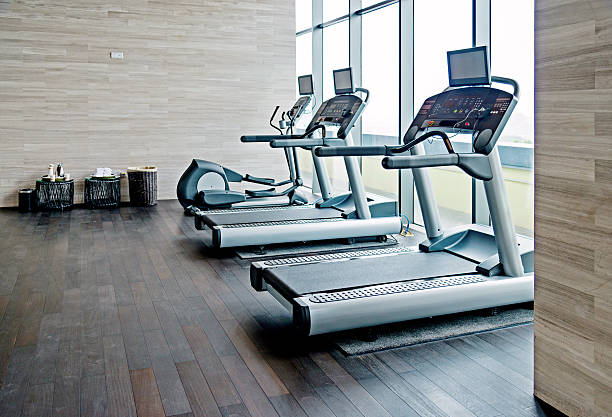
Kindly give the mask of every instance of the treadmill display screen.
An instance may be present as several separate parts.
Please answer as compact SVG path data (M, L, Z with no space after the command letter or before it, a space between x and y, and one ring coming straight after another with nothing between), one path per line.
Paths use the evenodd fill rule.
M346 68L339 70L334 70L333 73L335 92L336 95L347 94L351 94L354 92L352 74L352 68Z
M298 77L298 82L299 94L302 95L312 95L314 92L312 75L305 75Z
M490 76L489 72L487 50L485 46L447 52L449 83L450 87L473 85L479 85L490 84Z

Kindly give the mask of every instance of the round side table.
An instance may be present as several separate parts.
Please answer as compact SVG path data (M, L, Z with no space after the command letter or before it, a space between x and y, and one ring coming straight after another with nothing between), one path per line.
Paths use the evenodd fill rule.
M36 194L37 208L40 210L67 210L72 209L74 202L74 180L72 179L67 181L57 181L53 182L49 181L37 180L36 185Z
M121 194L120 177L112 178L97 178L92 177L88 178L85 178L84 189L84 202L87 207L92 209L101 208L115 208L119 207L121 199Z

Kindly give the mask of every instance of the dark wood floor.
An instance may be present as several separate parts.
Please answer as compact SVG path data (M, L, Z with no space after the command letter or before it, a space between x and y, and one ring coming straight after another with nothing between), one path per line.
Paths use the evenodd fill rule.
M336 353L323 338L299 339L290 332L288 315L270 295L250 289L247 263L240 263L228 256L213 256L201 246L191 218L184 217L177 201L166 201L153 208L123 208L113 211L76 210L68 213L20 214L11 210L0 210L0 367L1 371L0 416L243 416L420 416L527 416L544 415L532 397L532 327L523 327L450 341L349 358Z

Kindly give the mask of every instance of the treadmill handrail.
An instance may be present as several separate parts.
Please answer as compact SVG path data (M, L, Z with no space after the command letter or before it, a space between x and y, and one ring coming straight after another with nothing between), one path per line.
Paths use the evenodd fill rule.
M306 138L302 139L282 140L276 140L269 143L272 148L287 148L304 147L323 146L337 148L348 148L342 145L346 142L342 139L336 138Z
M276 139L297 139L302 138L302 135L245 135L240 138L241 142L245 143L262 142L270 142Z
M324 125L316 125L300 135L248 135L242 136L240 140L245 143L252 142L271 142L276 140L287 139L294 140L306 138L316 131L321 129L323 138L326 133L326 129Z
M383 145L381 146L340 146L320 147L316 147L314 151L315 155L319 157L349 156L365 156L388 155L388 147Z
M320 146L324 144L324 140L321 138L306 138L304 139L291 139L287 140L285 139L279 140L275 140L270 142L270 146L273 148L284 148L301 147Z
M382 161L382 166L386 169L428 168L429 167L452 166L457 166L469 175L477 179L488 181L493 178L492 170L487 156L482 154L462 153L453 153L451 154L419 155L401 156L387 156Z
M319 157L348 156L392 156L410 151L416 145L433 136L441 136L449 153L454 153L452 146L446 133L442 131L432 131L424 134L403 145L385 145L363 146L354 146L315 148L315 155Z
M492 76L490 81L512 86L513 88L513 94L518 100L520 96L520 88L518 82L515 80L510 78L498 76Z

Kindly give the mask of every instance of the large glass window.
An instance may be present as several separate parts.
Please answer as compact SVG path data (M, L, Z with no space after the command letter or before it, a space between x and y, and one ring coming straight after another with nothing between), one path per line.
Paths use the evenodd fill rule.
M345 21L326 27L323 31L323 99L325 100L334 96L333 70L349 67L349 21Z
M296 32L312 27L312 0L296 0L296 10Z
M399 5L395 4L363 15L362 22L362 86L368 89L371 93L368 105L362 116L362 144L367 145L395 145L399 143L398 131L399 127ZM369 192L394 198L398 198L398 180L399 170L385 170L381 168L381 158L369 157L362 159L362 168L365 186Z
M445 30L431 30L432 2L427 0L415 0L414 5L414 112L418 112L425 99L440 92L448 86L448 76L446 51L456 49L472 47L472 0L439 0L435 2L435 26ZM428 169L441 217L442 224L445 228L472 222L472 182L470 177L456 167L442 167ZM419 205L415 202L415 223L422 224L422 218ZM425 147L428 152L436 152L438 143L425 143ZM453 137L453 141L470 141L471 137L466 134Z
M476 29L477 39L490 39L491 73L516 79L521 87L521 98L499 141L499 148L513 219L518 233L533 235L534 44L533 0L514 2L503 0L415 0L383 6L377 10L350 17L357 30L349 32L349 21L338 22L324 28L314 26L313 32L297 37L296 76L314 72L315 85L322 85L324 101L334 95L332 70L349 67L349 42L356 56L361 58L360 84L371 91L370 102L362 118L362 136L353 139L364 144L397 144L403 132L399 132L400 85L404 86L403 91L412 91L415 113L426 98L443 90L448 84L446 54L448 50L472 47L472 28ZM472 196L473 183L480 187L479 181L452 167L428 168L444 228L470 223L473 216L480 221L487 222L486 202L482 192ZM399 171L380 169L380 158L363 158L361 167L366 187L370 192L396 197ZM323 23L347 15L349 11L349 0L317 0L315 6L322 4ZM341 158L325 158L334 188L347 190L345 167ZM296 0L296 31L311 28L313 0ZM403 27L413 31L413 41L408 44L400 42L399 11L405 4L413 8L414 22L404 23ZM407 52L413 55L414 66L403 71L408 77L400 82L400 45L408 45ZM451 139L460 152L471 148L471 136L455 135ZM436 139L423 143L427 153L445 152L443 145ZM310 179L311 168L310 154L301 151L306 180ZM413 222L423 224L417 195ZM363 8L378 4L380 0L355 1ZM403 183L401 192L410 195L415 191ZM432 30L432 13L435 13L436 30ZM322 61L322 67L313 69L311 65ZM313 44L313 40L322 38L322 42ZM407 214L411 208L402 207ZM478 21L473 22L473 11Z
M362 0L361 5L362 8L365 8L379 3L383 0Z
M491 71L493 75L510 77L518 81L521 88L521 94L520 99L500 138L500 142L513 143L525 143L532 144L534 135L534 0L523 0L519 2L510 2L503 0L491 0Z
M529 236L533 235L533 155L532 151L534 132L534 0L525 0L518 2L509 2L502 0L491 0L491 74L509 77L518 81L521 91L520 99L499 140L500 151L504 165L503 171L513 219L517 232ZM504 158L511 154L513 158Z
M323 99L326 100L334 96L333 70L349 67L349 21L343 21L327 27L323 29ZM333 188L338 191L340 190L344 191L348 189L348 180L343 160L342 158L325 158L325 161Z
M307 33L296 37L296 44L296 97L299 95L298 90L297 80L297 76L306 75L312 73L312 33Z
M399 120L399 8L398 3L363 15L362 24L362 86L368 89L371 94L367 109L362 116L364 134L384 136L387 144L397 144Z
M326 22L345 15L349 14L349 0L323 0L323 21Z

